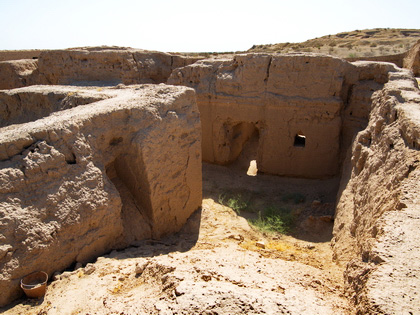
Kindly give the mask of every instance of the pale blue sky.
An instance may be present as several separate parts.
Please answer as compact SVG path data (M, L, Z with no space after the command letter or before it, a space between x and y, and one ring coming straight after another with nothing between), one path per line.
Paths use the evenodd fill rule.
M190 52L233 51L246 50L255 44L264 44L284 42L298 42L320 36L359 29L374 28L420 28L420 0L322 0L316 1L294 0L283 1L279 0L212 0L161 0L145 1L123 0L114 1L106 0L73 0L69 1L49 0L0 0L0 50L9 49L53 49L86 46L111 45L126 46L151 50Z

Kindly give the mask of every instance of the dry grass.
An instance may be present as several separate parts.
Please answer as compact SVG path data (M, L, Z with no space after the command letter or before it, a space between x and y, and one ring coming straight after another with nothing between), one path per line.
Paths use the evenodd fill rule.
M343 58L380 56L400 54L406 52L420 37L420 29L379 29L356 30L351 32L345 32L332 35L328 35L313 39L300 43L283 43L264 45L255 45L247 52L275 52L280 53L303 52L311 52L328 54Z

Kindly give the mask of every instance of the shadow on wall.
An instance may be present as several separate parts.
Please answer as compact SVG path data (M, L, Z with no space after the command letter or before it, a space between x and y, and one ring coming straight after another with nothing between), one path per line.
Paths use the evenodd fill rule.
M202 209L200 206L189 218L181 230L174 234L168 235L158 240L150 239L143 239L136 242L128 247L121 250L113 250L108 256L112 258L121 260L136 257L151 257L169 254L173 252L186 252L192 249L196 245L198 240L202 216ZM128 200L123 200L123 203L128 202Z
M259 152L260 132L257 126L261 123L241 122L233 122L228 119L221 127L219 133L220 139L225 140L222 142L217 144L218 148L214 151L221 153L216 156L216 163L223 165L230 165L236 169L240 169L246 172L250 169L251 163L256 169L259 159Z
M152 238L152 219L150 216L150 199L145 194L141 195L144 190L140 191L135 188L136 185L132 173L130 172L131 168L124 157L120 156L106 167L106 174L115 186L121 198L122 203L121 216L124 233L124 241L128 244L135 244L135 242L144 239ZM147 205L149 205L149 211L147 211Z

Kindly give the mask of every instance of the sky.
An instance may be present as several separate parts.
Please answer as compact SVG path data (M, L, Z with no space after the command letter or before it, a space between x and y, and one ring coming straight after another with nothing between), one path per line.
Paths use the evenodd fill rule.
M321 0L317 1L301 0L240 0L158 0L148 1L121 0L115 1L103 0L0 0L0 50L37 49L58 49L87 46L119 46L171 52L226 52L247 50L255 44L271 44L285 42L298 42L335 33L372 28L413 28L420 29L420 0Z

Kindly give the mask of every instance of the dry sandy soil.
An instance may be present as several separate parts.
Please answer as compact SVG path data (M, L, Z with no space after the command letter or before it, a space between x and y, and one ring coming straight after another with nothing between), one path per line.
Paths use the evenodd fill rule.
M282 43L266 45L255 45L247 52L276 52L280 53L301 52L313 52L327 54L343 58L370 57L374 56L393 55L403 53L409 50L411 46L415 44L420 37L420 29L390 29L378 28L376 29L358 30L323 36L319 38L315 38L301 43Z
M77 266L54 277L48 288L46 296L40 300L22 299L5 309L0 309L5 314L351 314L351 310L343 293L342 268L333 262L330 244L332 225L331 218L338 179L320 180L307 180L264 175L248 176L245 171L237 168L203 164L203 207L193 215L180 233L158 241L152 240L144 241L141 246L113 252L85 266ZM255 211L269 205L289 207L296 218L296 228L288 235L265 235L252 228L244 217L256 216ZM240 193L246 197L254 213L240 212L240 215L218 202L220 194L227 193ZM306 198L296 203L283 197L298 193Z
M261 44L255 44L245 52L283 53L304 52L308 52L326 54L342 58L355 58L394 55L407 52L420 38L420 29L399 29L377 28L375 29L357 30L330 35L326 35L318 38L310 39L304 42L289 43ZM214 57L218 56L223 57L232 53L224 52L226 53L193 53L188 55L207 57L211 55Z

